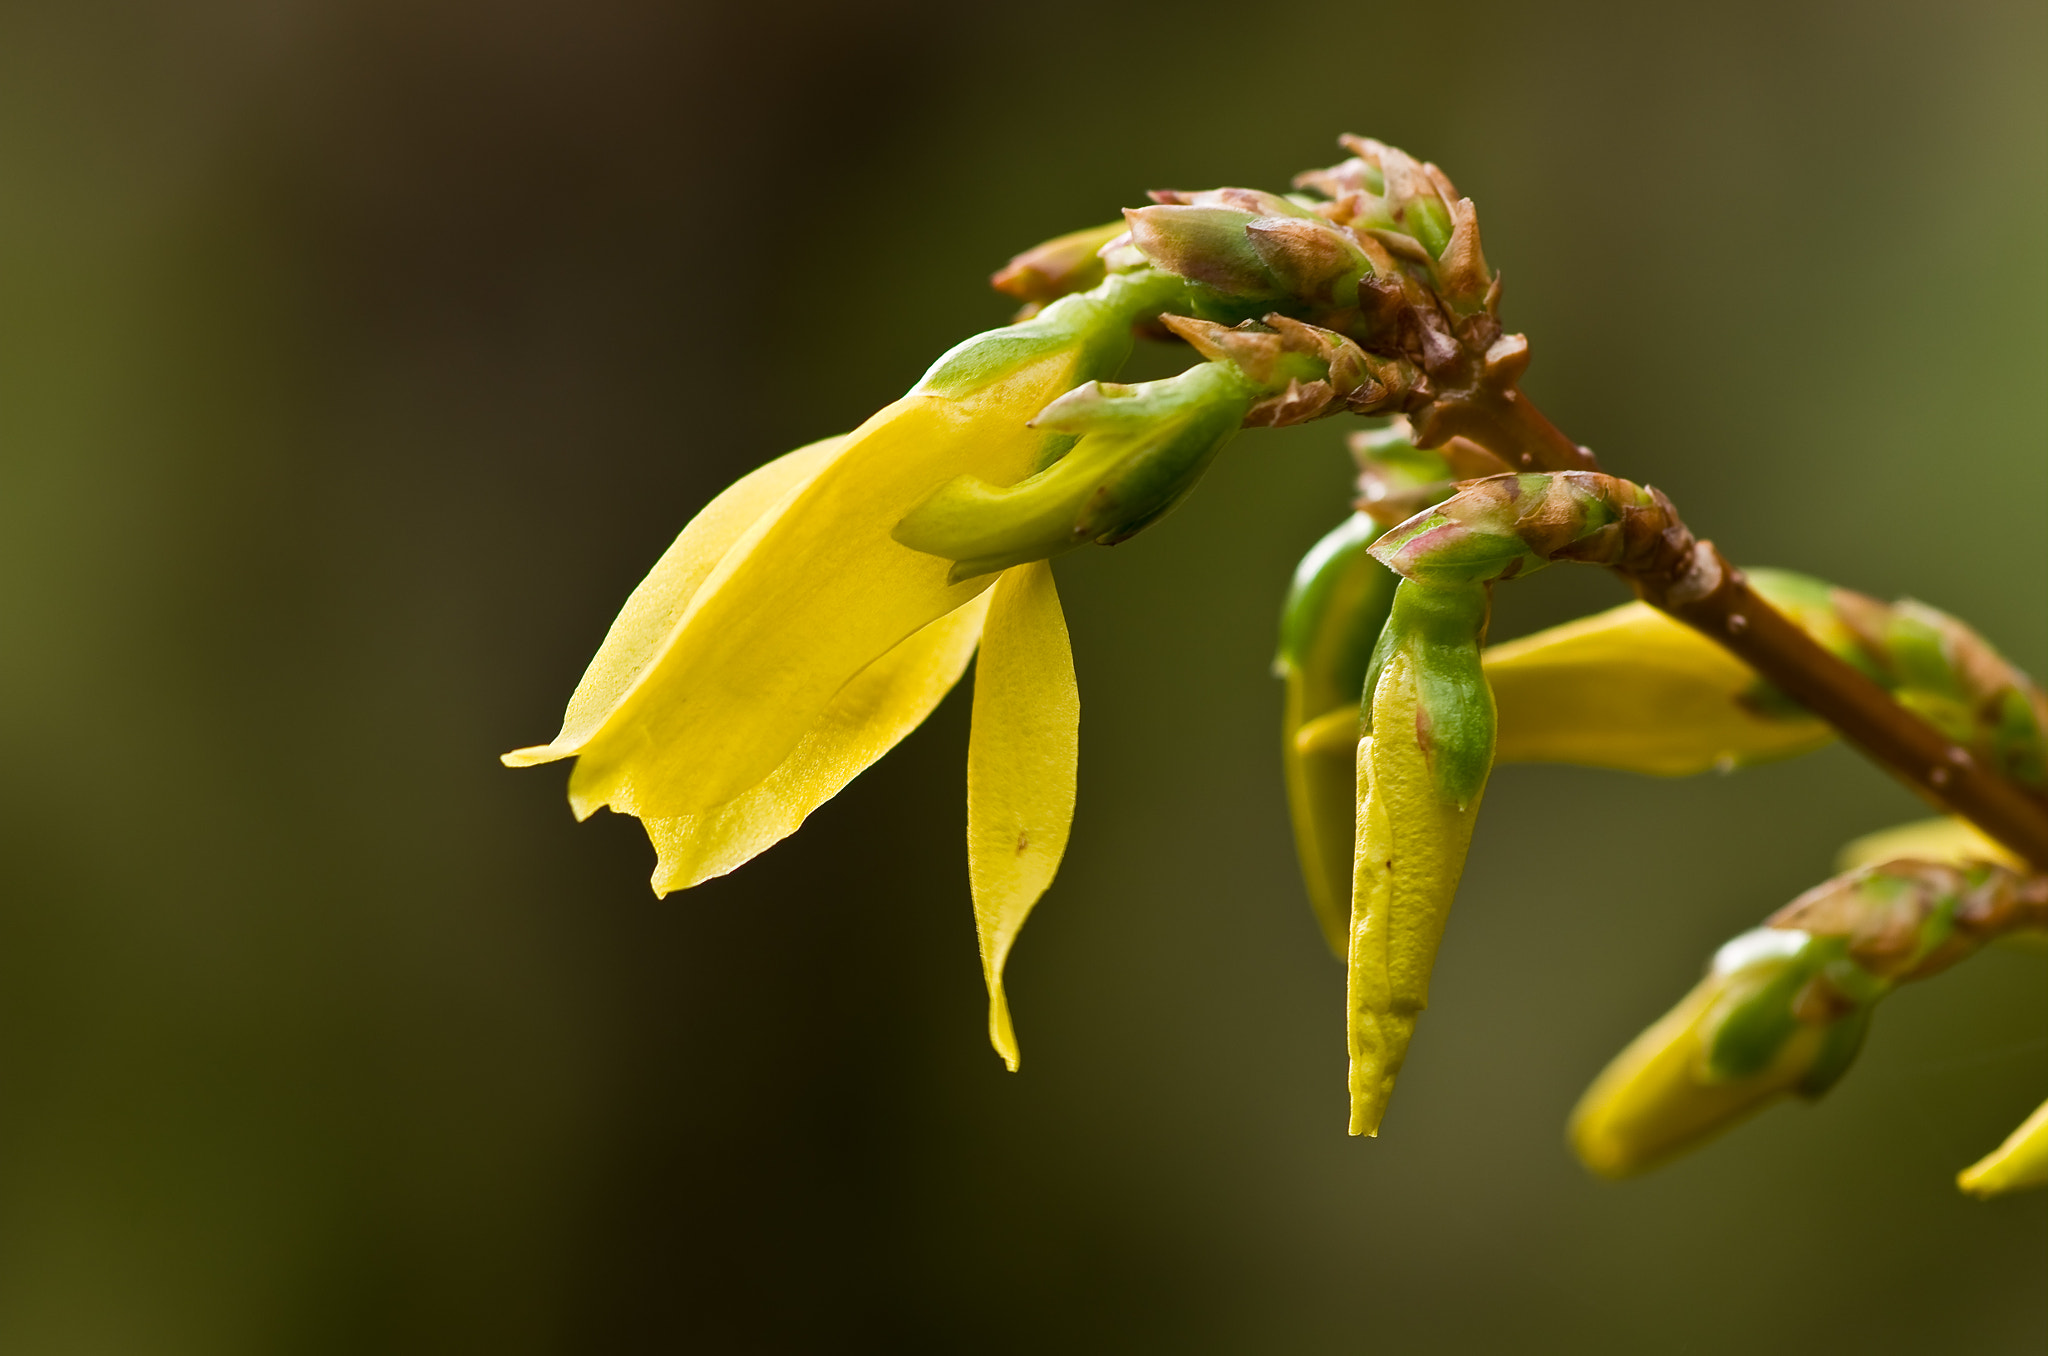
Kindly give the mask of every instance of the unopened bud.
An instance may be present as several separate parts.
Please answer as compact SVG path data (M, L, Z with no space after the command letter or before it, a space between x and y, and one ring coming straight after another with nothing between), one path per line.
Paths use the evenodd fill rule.
M1398 525L1453 496L1459 482L1507 473L1509 468L1497 455L1464 437L1451 437L1440 448L1424 449L1414 445L1407 420L1397 418L1387 429L1361 431L1350 436L1349 447L1359 470L1357 507L1385 526Z
M1631 1044L1595 1081L1574 1112L1569 1136L1583 1161L1601 1175L1621 1176L1640 1171L1700 1142L1785 1094L1819 1097L1843 1075L1860 1047L1873 1007L1899 984L1936 974L1993 938L2048 926L2048 879L1982 861L1960 866L1906 859L1860 869L1813 888L1757 928L1722 946L1701 984L1675 1009Z
M1347 231L1322 220L1267 216L1248 222L1244 229L1252 249L1287 295L1304 303L1323 306L1355 304L1358 282L1373 271L1370 261Z
M1101 282L1107 270L1099 251L1127 228L1121 220L1056 237L1014 257L1005 267L990 277L992 287L1023 302L1045 304L1071 293L1086 291Z
M1494 277L1486 263L1482 249L1476 210L1470 198L1460 198L1452 205L1452 231L1435 268L1439 293L1461 313L1468 313L1487 307L1496 295L1493 289Z
M1618 478L1583 471L1498 476L1472 483L1449 500L1389 531L1374 547L1375 555L1404 577L1436 582L1509 579L1560 559L1628 567L1672 547L1669 531L1678 520L1661 494Z
M1855 1055L1868 1021L1861 1006L1844 1013L1817 1012L1800 1002L1827 959L1827 949L1805 932L1762 927L1733 940L1719 951L1706 977L1674 1009L1631 1043L1596 1079L1573 1112L1568 1135L1581 1161L1599 1176L1622 1177L1641 1172L1724 1131L1775 1100L1796 1092L1813 1097L1834 1081Z
M1277 298L1285 293L1252 246L1245 228L1258 218L1255 214L1225 207L1166 204L1125 210L1133 246L1156 267L1234 298L1252 300Z

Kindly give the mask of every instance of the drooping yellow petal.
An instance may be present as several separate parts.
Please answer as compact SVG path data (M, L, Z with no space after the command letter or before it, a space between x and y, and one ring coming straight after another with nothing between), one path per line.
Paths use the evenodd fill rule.
M2017 870L2028 870L2027 863L1961 817L1940 817L1915 822L1865 835L1846 844L1837 856L1836 871L1842 873L1907 857L1952 865L1975 861L1990 862Z
M1348 947L1355 854L1357 755L1361 717L1358 705L1350 703L1308 721L1300 720L1302 683L1289 674L1284 728L1294 733L1283 749L1283 767L1298 855L1311 904L1332 952L1342 959Z
M1673 777L1797 755L1823 746L1834 737L1830 726L1802 713L1768 714L1744 700L1759 685L1755 673L1707 638L1644 603L1636 602L1488 649L1483 659L1498 711L1496 761L1578 764Z
M1965 1192L1983 1198L2048 1184L2048 1102L2044 1102L1993 1152L1958 1175L1958 1186Z
M1352 1135L1376 1135L1420 1013L1426 1007L1430 972L1460 877L1480 803L1477 793L1463 810L1442 799L1417 734L1418 695L1412 660L1398 650L1388 661L1374 692L1372 730L1359 744L1357 845L1347 987Z
M990 998L990 1039L1011 1071L1020 1061L1002 979L1008 953L1028 913L1053 879L1066 846L1076 799L1079 704L1068 636L1048 561L1004 570L994 588L976 669L968 766L968 839L970 882L984 975Z
M936 486L963 472L1005 485L1030 474L1044 438L1025 424L1071 382L1075 353L1056 351L1029 361L965 395L914 394L883 410L851 435L846 448L797 493L753 525L705 580L667 644L583 749L571 782L571 800L581 814L602 804L645 818L698 814L763 781L817 722L839 689L883 652L988 588L988 577L948 585L949 561L904 548L889 536L897 521Z
M688 524L628 598L570 700L560 732L550 744L520 749L504 755L501 761L511 767L532 766L577 754L661 651L705 579L742 535L780 502L810 480L847 443L849 435L838 435L788 453L744 476L713 499Z
M659 857L652 883L658 897L730 872L797 830L807 817L919 725L958 682L980 638L990 596L986 592L898 644L844 686L790 755L763 781L732 800L699 815L648 819L643 823Z

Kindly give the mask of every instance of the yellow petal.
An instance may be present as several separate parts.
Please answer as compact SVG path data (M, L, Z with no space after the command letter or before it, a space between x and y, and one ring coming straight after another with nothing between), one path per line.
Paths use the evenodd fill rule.
M986 592L897 645L844 686L793 752L764 781L732 800L699 815L648 819L643 823L659 857L652 884L660 896L730 872L797 830L807 817L919 725L959 680L980 638L989 597Z
M1940 817L1911 823L1859 837L1843 847L1837 857L1836 872L1841 873L1906 857L1954 865L1975 861L1990 862L2025 872L2030 867L2007 848L1986 836L1969 821L1958 817Z
M1488 649L1483 659L1498 711L1496 761L1569 763L1674 777L1800 754L1823 746L1834 737L1829 725L1802 713L1781 717L1753 710L1742 698L1758 685L1755 673L1710 640L1639 601Z
M1011 1070L1018 1068L1019 1055L1001 979L1009 951L1028 913L1053 879L1067 843L1076 798L1079 706L1068 636L1048 561L1004 570L994 588L976 671L968 765L968 838L970 881L981 957L990 1000L990 1040Z
M2048 1102L2044 1102L1992 1153L1958 1175L1958 1186L1964 1191L1982 1199L2013 1191L2048 1184Z
M1360 718L1359 706L1350 703L1308 721L1300 720L1304 685L1294 672L1288 673L1284 729L1294 733L1283 745L1283 765L1297 850L1312 907L1332 952L1342 959L1348 947L1355 854L1357 759Z
M1075 353L1061 350L1025 363L958 399L916 393L883 410L851 435L846 448L797 493L751 527L704 582L666 646L585 747L571 780L571 798L580 815L602 804L646 818L695 814L731 799L764 779L818 721L840 687L895 644L987 589L988 578L948 585L950 562L902 547L889 536L899 519L938 485L963 472L1003 484L1030 474L1044 438L1025 422L1070 383Z
M627 600L571 698L560 733L550 744L516 750L501 757L507 767L532 766L577 754L661 650L699 588L725 554L755 522L810 479L847 444L848 435L839 435L793 451L760 467L723 491L691 520Z
M1461 874L1481 796L1476 795L1463 811L1442 799L1416 734L1418 701L1412 660L1399 650L1388 661L1373 695L1373 731L1359 744L1357 849L1348 966L1351 1134L1376 1135L1419 1014L1426 1007L1430 972Z

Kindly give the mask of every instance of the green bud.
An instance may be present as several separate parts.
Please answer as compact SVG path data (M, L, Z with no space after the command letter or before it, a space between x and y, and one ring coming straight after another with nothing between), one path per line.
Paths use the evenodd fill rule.
M1247 236L1246 228L1259 218L1253 213L1227 207L1165 204L1125 210L1133 246L1158 268L1231 297L1248 300L1276 300L1286 294Z
M1026 303L1049 303L1063 296L1092 289L1104 280L1107 270L1100 253L1103 247L1126 230L1125 222L1119 221L1059 236L1014 257L1004 268L991 276L990 283L997 290Z
M1263 218L1246 223L1243 229L1252 250L1289 298L1316 306L1355 306L1359 281L1373 273L1371 262L1346 231L1319 218Z
M1057 462L1014 486L998 487L972 476L957 477L928 496L900 522L892 535L907 547L957 561L950 577L956 580L1059 554L1090 541L1111 544L1129 537L1170 510L1186 494L1237 428L1260 392L1230 364L1205 363L1168 380L1128 386L1091 382L1070 392L1041 411L1032 426L1080 438Z
M1457 482L1507 473L1510 468L1493 453L1463 437L1452 437L1440 448L1424 449L1414 445L1407 421L1398 418L1386 428L1352 434L1349 446L1359 470L1360 507L1382 524L1397 525L1457 494Z
M1375 555L1404 578L1440 584L1510 579L1560 559L1619 565L1636 552L1659 545L1664 528L1674 520L1667 503L1652 491L1615 477L1585 471L1542 474L1498 475L1471 484L1433 509L1391 529L1373 548Z

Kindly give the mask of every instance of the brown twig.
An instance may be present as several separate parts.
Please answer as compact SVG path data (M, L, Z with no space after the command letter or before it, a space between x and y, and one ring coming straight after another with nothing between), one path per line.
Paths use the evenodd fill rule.
M2048 870L2048 803L1979 760L1892 698L1881 686L1832 653L1751 588L1744 576L1707 541L1696 541L1680 522L1669 544L1647 568L1616 567L1640 597L1723 646L1934 805L1964 817L2041 870ZM1590 451L1570 442L1518 389L1495 387L1496 394L1466 392L1432 421L1426 415L1416 422L1439 439L1456 434L1474 439L1511 464L1534 471L1577 471L1598 469Z

